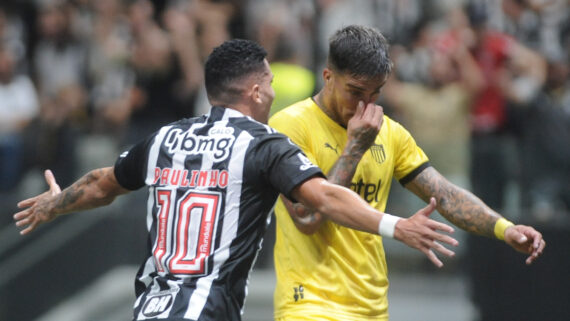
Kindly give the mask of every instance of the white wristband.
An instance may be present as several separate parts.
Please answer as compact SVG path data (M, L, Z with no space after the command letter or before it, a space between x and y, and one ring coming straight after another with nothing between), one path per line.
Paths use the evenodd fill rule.
M393 238L396 224L400 219L400 217L395 216L385 213L384 213L380 221L378 228L379 235L386 237Z

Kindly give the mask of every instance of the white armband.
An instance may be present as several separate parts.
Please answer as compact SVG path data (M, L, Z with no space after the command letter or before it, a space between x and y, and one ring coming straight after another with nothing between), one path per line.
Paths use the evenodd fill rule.
M379 235L386 237L393 238L396 224L400 219L400 217L395 216L385 213L384 213L380 221L378 228Z

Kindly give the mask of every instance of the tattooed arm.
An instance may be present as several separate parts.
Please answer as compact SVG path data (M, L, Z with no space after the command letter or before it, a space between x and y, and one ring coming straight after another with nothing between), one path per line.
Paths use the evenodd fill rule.
M494 226L496 222L501 216L486 205L477 197L472 193L453 184L446 179L432 167L429 167L424 170L413 180L405 186L408 189L418 196L423 200L427 202L431 196L436 198L438 212L449 221L460 228L469 232L490 237L494 237Z
M323 215L307 207L300 203L294 203L282 195L280 196L284 204L291 216L297 228L302 232L306 234L312 234L317 230L324 221ZM328 181L335 184L347 187L349 186L358 164L362 156L355 153L350 153L350 148L348 145L342 154L332 167L328 174Z
M438 212L453 224L468 232L489 237L495 237L495 225L502 216L490 208L480 199L470 192L453 184L446 179L436 170L432 167L429 167L424 170L414 179L404 186L426 202L428 202L431 196L436 198ZM527 259L527 264L532 263L542 252L545 246L545 242L540 233L530 226L519 225L515 225L506 229L504 237L506 243L513 247L516 250L530 255Z
M365 152L367 151L374 141L382 124L383 118L383 112L382 107L373 104L369 104L365 106L363 102L360 102L353 117L348 121L347 132L348 139L344 150L327 175L329 182L346 187L349 187L356 170L357 166ZM315 232L323 222L323 216L319 213L312 210L299 203L294 203L282 196L281 197L297 228L302 232L306 234L311 234Z
M24 209L14 215L17 226L24 227L20 234L27 234L31 232L41 224L53 220L58 216L64 214L77 211L85 210L110 204L117 196L130 191L120 186L114 175L113 167L109 167L94 170L88 173L67 188L62 191L57 183L51 171L47 170L44 175L49 186L49 191L18 203L18 207Z

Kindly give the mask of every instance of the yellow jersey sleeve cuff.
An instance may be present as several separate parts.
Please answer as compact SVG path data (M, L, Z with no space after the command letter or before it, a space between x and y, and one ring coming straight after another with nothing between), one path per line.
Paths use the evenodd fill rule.
M509 221L504 218L499 218L495 224L494 229L494 233L497 239L501 240L505 240L504 239L505 230L510 227L514 225L515 224Z

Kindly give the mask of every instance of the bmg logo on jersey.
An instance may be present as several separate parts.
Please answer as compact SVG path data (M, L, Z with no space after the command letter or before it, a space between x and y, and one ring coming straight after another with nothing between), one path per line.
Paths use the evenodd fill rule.
M229 156L231 147L235 139L233 135L233 128L225 127L213 127L210 131L210 136L198 136L178 128L172 129L168 134L165 141L165 145L168 149L168 153L183 153L189 155L195 155L204 154L213 157L214 161L217 162L223 161Z
M150 318L158 316L164 313L165 317L169 311L172 306L174 299L172 292L167 294L158 295L152 296L147 296L146 301L141 310L142 315L146 318Z

